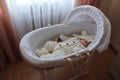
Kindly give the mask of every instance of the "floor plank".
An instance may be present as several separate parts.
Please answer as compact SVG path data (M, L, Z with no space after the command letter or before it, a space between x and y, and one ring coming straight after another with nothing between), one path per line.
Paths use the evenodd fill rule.
M113 49L109 47L108 50L102 53L96 53L91 64L89 68L89 73L85 75L80 77L77 79L75 80L113 80L113 79L109 73L108 71L116 55L114 54L116 54L114 50ZM4 69L0 70L0 80L43 80L45 79L43 70L38 70L34 69L27 64L22 60L19 60L17 63L13 64L8 64ZM69 80L67 79L71 77L72 76L73 76L74 73L72 72L70 67L68 66L70 65L65 65L64 67L58 68L54 70L54 74L53 79L56 80Z

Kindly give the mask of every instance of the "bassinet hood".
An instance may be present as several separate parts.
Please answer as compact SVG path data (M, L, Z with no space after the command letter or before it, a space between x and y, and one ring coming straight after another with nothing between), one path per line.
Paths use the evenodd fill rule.
M109 21L105 15L104 16L103 12L96 8L92 6L88 5L83 5L85 6L81 6L74 9L70 12L64 21L65 24L79 23L81 22L92 23L96 23L97 30L95 38L95 42L94 40L93 42L89 47L89 51L90 51L96 47L96 51L97 50L100 52L105 51L103 50L107 49L108 46L110 41L111 31L111 25Z

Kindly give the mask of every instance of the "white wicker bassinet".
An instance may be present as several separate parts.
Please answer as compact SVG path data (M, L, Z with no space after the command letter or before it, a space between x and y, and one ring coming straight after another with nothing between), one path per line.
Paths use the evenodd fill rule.
M111 32L111 26L109 21L103 13L98 9L94 7L89 5L84 5L86 6L81 6L73 9L68 15L64 21L63 24L57 24L50 27L46 27L35 30L25 35L22 39L20 43L20 47L21 53L25 60L31 65L37 68L49 68L59 66L66 64L66 60L65 59L72 56L76 56L76 54L79 54L89 52L93 52L97 50L100 52L101 52L106 49L109 43ZM66 34L70 34L82 31L83 30L84 30L88 31L91 35L95 35L94 41L85 49L84 49L78 53L72 53L66 56L62 56L55 58L51 59L47 59L43 60L36 56L34 52L34 50L38 47L42 47L45 42L53 38L59 34L62 33ZM79 57L74 57L73 61L80 60Z

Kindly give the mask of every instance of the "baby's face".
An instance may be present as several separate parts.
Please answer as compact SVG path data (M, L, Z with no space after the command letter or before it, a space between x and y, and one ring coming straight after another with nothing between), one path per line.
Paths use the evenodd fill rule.
M84 39L80 39L80 43L85 47L86 47L90 44L89 43L88 41Z

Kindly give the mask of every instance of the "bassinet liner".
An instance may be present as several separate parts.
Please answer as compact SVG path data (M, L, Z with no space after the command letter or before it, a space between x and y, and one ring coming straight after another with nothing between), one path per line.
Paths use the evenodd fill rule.
M97 50L100 52L101 52L106 49L109 43L111 33L111 26L109 21L105 15L98 9L92 6L88 5L84 5L73 9L68 15L64 21L63 24L57 24L50 27L46 27L35 30L25 35L22 39L20 43L20 47L21 53L25 60L31 65L38 68L47 68L59 66L66 64L66 60L64 60L68 57L75 56L79 54L89 52L93 52ZM34 51L40 44L42 48L43 43L44 43L50 39L51 39L57 35L61 33L69 34L79 32L83 30L87 30L86 31L93 35L95 35L95 37L92 43L86 48L82 50L77 53L72 53L66 56L61 56L56 58L48 59L41 59L35 55ZM79 60L78 58L77 60Z

